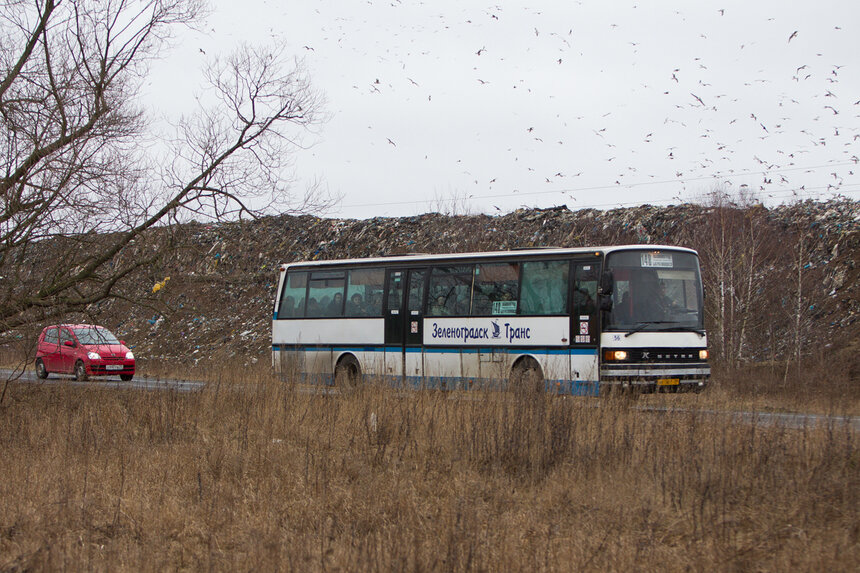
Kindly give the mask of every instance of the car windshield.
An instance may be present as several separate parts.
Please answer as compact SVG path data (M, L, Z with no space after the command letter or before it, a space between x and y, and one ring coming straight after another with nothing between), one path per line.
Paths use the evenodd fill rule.
M85 345L93 345L120 344L119 340L107 329L100 327L89 327L85 328L75 328L74 332L80 344Z

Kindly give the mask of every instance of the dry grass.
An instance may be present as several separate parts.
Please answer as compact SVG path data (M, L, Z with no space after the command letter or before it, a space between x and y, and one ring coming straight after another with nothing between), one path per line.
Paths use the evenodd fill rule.
M565 399L486 393L399 392L373 386L344 397L273 381L261 369L256 373L243 372L241 391L233 383L238 375L212 371L213 382L201 393L129 391L93 387L14 385L0 413L0 571L59 569L132 570L194 569L383 570L848 570L860 560L860 459L855 431L841 424L802 429L754 426L726 417L689 412L662 414L638 410L625 400Z

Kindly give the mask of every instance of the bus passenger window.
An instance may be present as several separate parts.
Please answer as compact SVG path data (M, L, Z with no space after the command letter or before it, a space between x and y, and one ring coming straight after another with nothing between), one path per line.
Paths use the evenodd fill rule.
M472 279L472 265L460 265L462 266L438 267L432 269L428 289L428 303L427 316L461 316L468 315L471 301Z
M519 263L502 263L500 264L481 264L476 266L475 273L471 314L475 316L498 315L512 315L516 314L519 287L518 283L519 273Z
M525 315L559 315L566 313L567 301L569 264L567 261L538 261L523 263L523 269L518 314Z
M345 316L354 317L381 316L381 305L384 280L384 269L357 269L349 271L348 278Z
M299 318L304 316L305 308L305 298L307 283L307 272L303 271L296 272L291 270L287 275L278 312L278 318L291 318L295 317Z
M344 273L341 271L313 272L310 278L307 310L306 317L331 317L342 316L344 306L343 295L345 283Z

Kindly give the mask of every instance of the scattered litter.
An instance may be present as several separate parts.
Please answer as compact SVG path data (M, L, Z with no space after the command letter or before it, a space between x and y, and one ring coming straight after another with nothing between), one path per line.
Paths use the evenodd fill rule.
M204 359L236 355L243 361L265 357L270 351L271 317L279 264L303 260L371 257L411 253L468 252L543 246L573 247L633 243L674 244L696 248L703 254L703 272L708 275L706 224L715 217L715 207L686 204L663 206L646 205L602 211L591 209L572 211L563 206L547 209L520 209L504 215L446 216L435 212L411 217L331 220L310 216L279 215L242 223L188 224L177 229L176 241L187 248L178 249L157 271L165 278L155 283L141 281L137 292L124 293L130 298L153 300L156 293L164 309L153 315L153 309L116 300L92 308L92 319L113 324L122 323L121 335L139 342L141 355L184 358L194 354ZM770 208L752 206L740 214L755 214L769 229L795 244L795 237L804 236L802 271L819 278L803 307L832 338L837 330L857 326L860 310L856 253L860 244L860 202L843 198L822 202L807 201ZM128 248L145 249L140 241ZM842 331L849 340L855 330ZM767 276L755 279L764 285ZM792 303L786 295L786 309Z

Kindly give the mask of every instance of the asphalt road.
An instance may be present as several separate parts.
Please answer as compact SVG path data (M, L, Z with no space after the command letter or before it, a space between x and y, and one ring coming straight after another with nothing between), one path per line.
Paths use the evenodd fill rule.
M199 390L205 387L205 383L198 381L150 378L143 376L137 376L130 381L122 381L118 376L105 376L93 377L86 381L76 381L73 375L67 375L51 373L48 378L43 380L38 378L31 368L23 372L6 369L0 369L0 382L4 382L12 376L17 382L44 385L56 385L60 384L72 386L123 389L160 390L175 390L181 392L187 392Z
M807 413L786 413L695 409L636 405L636 409L661 415L671 415L694 412L708 416L732 418L740 423L753 424L760 426L778 426L795 429L831 424L836 427L848 426L854 431L860 432L860 416L835 416ZM84 382L76 381L72 375L51 374L47 380L38 379L34 371L30 369L22 373L7 369L0 369L0 384L11 376L16 377L17 382L44 385L65 385L100 388L154 390L173 390L181 392L201 391L207 384L200 381L136 377L130 382L121 381L118 376L106 376L94 377ZM298 387L300 392L314 393L321 392L336 394L337 390L333 388L308 385ZM597 400L592 403L599 408L600 402ZM462 398L462 394L458 393L452 397Z

